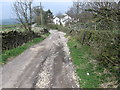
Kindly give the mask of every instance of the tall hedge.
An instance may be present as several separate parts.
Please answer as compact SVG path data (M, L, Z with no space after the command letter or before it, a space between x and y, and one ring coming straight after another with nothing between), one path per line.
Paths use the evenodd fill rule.
M81 30L81 32L80 30L76 36L77 36L77 39L80 43L84 45L88 45L92 47L93 48L95 52L95 56L97 60L98 60L101 65L102 65L115 75L116 75L116 78L117 76L119 83L120 81L120 59L119 55L120 51L120 34L116 32L117 33L115 33L108 31L100 31L90 30L92 31L88 30Z
M37 37L40 37L40 35L36 33L32 32L34 31L28 32L22 32L14 31L11 31L7 32L2 32L2 51L8 50L14 48L15 48L22 45L27 42L32 40Z

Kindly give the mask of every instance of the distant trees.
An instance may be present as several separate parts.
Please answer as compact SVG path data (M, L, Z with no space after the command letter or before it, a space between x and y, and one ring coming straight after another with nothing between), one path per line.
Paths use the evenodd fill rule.
M42 22L43 16L43 11L44 13L42 6L37 6L33 7L34 22L35 22L40 25L42 25L43 20Z
M53 23L53 14L49 8L47 11L44 11L42 7L42 6L37 6L33 8L34 16L34 21L39 25L44 25L42 24L46 25L50 23Z
M17 19L23 26L27 31L31 31L32 19L32 1L34 0L17 0L13 5L13 7L17 17Z
M83 13L84 13L84 15L87 15L87 12L85 12L86 7L87 8L87 3L84 2L73 2L73 4L72 7L65 13L70 16L74 20L74 22L80 22L81 19L83 18L81 16L83 16ZM84 16L85 17L85 16ZM89 17L89 16L88 17ZM87 17L86 17L87 18Z
M44 22L46 25L49 24L53 23L53 14L49 8L47 11L44 11Z
M68 15L72 18L72 22L74 22L71 24L77 24L81 23L85 25L86 23L86 27L90 27L88 26L93 27L95 24L95 29L97 26L97 29L107 30L120 29L120 25L119 27L120 21L120 0L117 4L117 2L73 2L73 6L65 13Z

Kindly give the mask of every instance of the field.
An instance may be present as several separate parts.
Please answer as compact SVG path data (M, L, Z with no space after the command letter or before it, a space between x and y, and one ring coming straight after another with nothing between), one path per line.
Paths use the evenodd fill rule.
M21 24L15 24L13 25L0 25L0 31L6 31L6 32L14 30L21 31L25 31L24 28L21 28Z

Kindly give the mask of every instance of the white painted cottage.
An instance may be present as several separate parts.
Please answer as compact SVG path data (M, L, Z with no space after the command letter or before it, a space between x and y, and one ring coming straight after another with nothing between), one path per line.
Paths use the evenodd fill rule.
M53 24L57 24L60 25L59 18L55 16L54 17L53 22L55 23Z
M71 20L71 17L66 14L64 14L64 16L61 20L62 25L65 26L66 22L67 22ZM60 25L59 18L55 16L53 22L56 24Z

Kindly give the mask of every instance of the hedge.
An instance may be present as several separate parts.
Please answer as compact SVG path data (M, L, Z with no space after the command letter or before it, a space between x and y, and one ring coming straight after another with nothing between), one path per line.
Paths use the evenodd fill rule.
M0 36L1 40L0 40L2 44L2 52L6 50L7 50L18 47L19 46L23 45L23 44L28 42L29 41L33 40L34 38L41 37L41 35L49 32L48 29L44 28L38 32L32 31L23 31L25 32L14 30L9 31L3 32L5 31L1 32L0 31Z
M32 32L34 31L28 32L22 32L14 31L10 31L8 32L2 32L2 51L8 50L14 48L15 48L22 45L27 42L34 39L34 38L39 37L40 37L40 35L36 33Z
M118 78L118 82L120 82L120 66L119 68L120 64L120 60L119 56L120 48L120 34L116 32L117 33L113 32L115 33L108 31L103 31L87 30L81 30L77 33L76 37L79 42L84 45L88 45L92 47L93 48L95 52L94 53L97 61L98 59L99 63L99 64L106 68L111 72Z

